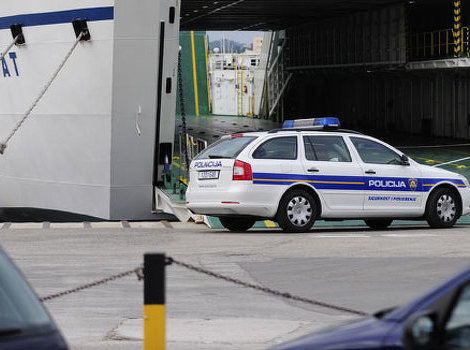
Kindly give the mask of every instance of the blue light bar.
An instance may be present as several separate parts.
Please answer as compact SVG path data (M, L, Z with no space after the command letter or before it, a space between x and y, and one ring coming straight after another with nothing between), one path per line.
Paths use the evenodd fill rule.
M288 120L284 121L282 128L312 128L316 129L331 128L340 128L340 122L338 118L334 117L323 117L321 118L300 119L298 120Z

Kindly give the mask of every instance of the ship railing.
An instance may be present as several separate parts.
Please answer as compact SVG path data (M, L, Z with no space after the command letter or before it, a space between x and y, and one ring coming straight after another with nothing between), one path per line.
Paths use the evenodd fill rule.
M179 181L187 185L188 177L188 168L187 163L190 163L196 156L199 153L208 146L208 141L204 139L195 136L187 133L179 132L179 157L177 158L178 162L174 162L172 163L178 167L178 177ZM187 154L184 153L187 152Z
M427 32L417 33L410 36L408 52L410 61L423 60L430 60L450 58L455 58L455 49L457 45L460 46L459 53L460 51L459 57L470 57L470 31L469 27L462 27L459 33L455 34L453 29L446 29ZM458 44L455 43L454 38L456 35L460 39Z

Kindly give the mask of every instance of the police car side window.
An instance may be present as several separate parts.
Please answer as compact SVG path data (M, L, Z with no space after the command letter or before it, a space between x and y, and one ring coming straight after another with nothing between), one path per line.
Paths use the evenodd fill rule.
M364 163L381 164L386 164L401 165L401 160L400 155L399 155L383 145L379 143L375 142L371 140L361 138L351 137L351 140L359 154L359 155Z
M268 140L262 144L254 151L252 155L254 159L274 159L289 160L293 160L297 159L297 137L279 137Z
M307 160L314 161L321 161L344 162L351 162L350 154L344 141L341 136L303 136L306 158Z

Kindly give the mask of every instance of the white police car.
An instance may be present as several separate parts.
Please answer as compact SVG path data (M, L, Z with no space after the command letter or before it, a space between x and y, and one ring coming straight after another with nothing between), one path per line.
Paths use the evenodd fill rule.
M316 118L285 122L283 128L265 132L254 132L225 136L201 152L190 164L190 181L186 195L188 208L196 213L219 217L223 226L232 231L243 231L249 229L256 220L269 219L276 221L282 229L288 232L301 232L309 230L316 220L362 219L373 229L383 229L390 225L393 219L426 219L431 227L442 228L453 226L459 217L470 213L470 184L464 176L438 168L418 164L396 149L380 140L351 131L338 129L339 123L338 118Z

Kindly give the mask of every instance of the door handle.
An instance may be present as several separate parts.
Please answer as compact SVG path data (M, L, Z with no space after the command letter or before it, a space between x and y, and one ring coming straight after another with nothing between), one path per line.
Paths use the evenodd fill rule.
M365 171L365 174L375 174L377 173L373 170L369 170Z
M314 167L307 169L308 172L319 172L319 169L318 169Z

